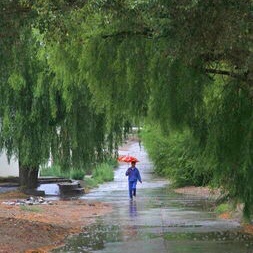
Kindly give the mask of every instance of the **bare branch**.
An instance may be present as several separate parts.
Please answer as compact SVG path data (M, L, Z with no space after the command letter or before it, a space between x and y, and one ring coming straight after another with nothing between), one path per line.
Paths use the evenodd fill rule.
M242 74L238 74L230 71L217 69L205 69L206 73L221 75L229 76L231 77L245 81L247 80L247 78L248 72L246 72Z

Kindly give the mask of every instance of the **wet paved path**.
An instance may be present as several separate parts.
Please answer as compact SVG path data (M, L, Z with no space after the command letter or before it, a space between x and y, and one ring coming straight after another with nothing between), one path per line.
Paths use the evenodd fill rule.
M251 239L246 236L239 233L239 225L237 222L217 219L213 213L209 211L212 204L211 202L197 197L186 197L172 192L169 188L168 182L162 179L156 178L152 172L152 165L142 147L141 151L138 143L133 143L126 149L119 152L122 154L130 154L137 157L141 162L137 164L142 176L143 184L137 184L137 198L131 202L128 197L128 189L127 178L125 174L128 164L120 164L115 173L115 181L104 184L83 197L89 201L103 201L113 204L113 212L103 217L98 218L97 222L91 226L85 229L85 232L68 240L66 246L54 252L110 253L150 253L154 252L167 253L253 253L253 243Z

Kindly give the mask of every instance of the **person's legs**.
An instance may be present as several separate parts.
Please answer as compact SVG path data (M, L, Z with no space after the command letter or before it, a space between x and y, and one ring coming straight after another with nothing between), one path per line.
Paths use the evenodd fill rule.
M134 181L132 186L133 196L137 197L136 196L136 189L137 181Z
M129 186L129 196L131 200L133 197L133 193L132 195L133 191L132 193L133 189L133 183L135 182L130 181L128 182Z

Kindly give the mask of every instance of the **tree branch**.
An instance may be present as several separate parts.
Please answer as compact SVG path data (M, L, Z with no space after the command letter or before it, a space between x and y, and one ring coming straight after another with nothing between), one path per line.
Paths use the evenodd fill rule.
M238 74L230 71L217 69L205 69L206 73L221 75L229 76L231 77L245 81L247 80L247 78L248 72L246 72L242 74Z
M116 33L112 34L105 34L101 36L102 38L107 39L105 38L116 37L124 37L141 36L146 36L150 38L151 36L152 38L152 30L148 29L144 29L143 31L120 31Z

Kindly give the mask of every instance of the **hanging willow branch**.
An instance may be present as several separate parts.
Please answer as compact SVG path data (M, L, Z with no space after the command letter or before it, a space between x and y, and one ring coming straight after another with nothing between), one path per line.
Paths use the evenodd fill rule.
M217 69L205 69L206 73L215 74L228 76L245 81L247 80L248 72L246 72L242 74L238 74L230 71Z
M101 36L104 40L105 39L113 37L126 37L139 36L143 36L143 37L147 36L147 38L152 38L152 33L153 31L147 28L142 31L130 31L132 30L126 31L120 31L116 33L110 34L105 34Z

